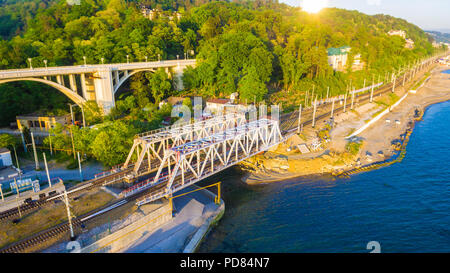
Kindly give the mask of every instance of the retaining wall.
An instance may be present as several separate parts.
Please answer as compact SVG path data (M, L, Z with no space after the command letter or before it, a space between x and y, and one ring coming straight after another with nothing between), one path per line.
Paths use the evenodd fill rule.
M170 202L167 202L166 204L150 213L146 216L120 230L109 235L82 249L80 253L111 253L120 252L120 250L128 246L146 234L155 231L159 227L172 219L172 207Z

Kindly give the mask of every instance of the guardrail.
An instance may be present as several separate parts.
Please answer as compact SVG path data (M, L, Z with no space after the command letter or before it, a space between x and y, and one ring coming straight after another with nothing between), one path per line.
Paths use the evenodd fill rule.
M167 172L166 172L156 181L154 181L154 177L145 180L125 190L120 193L121 196L127 197L141 191L164 182L168 181L169 177Z
M18 69L0 70L0 79L4 79L26 77L36 77L50 75L62 75L86 73L92 73L104 69L111 69L115 68L118 70L128 70L137 69L150 66L155 67L161 67L177 65L183 64L187 65L196 63L196 59L183 59L181 60L169 60L161 61L145 62L127 63L105 64L96 64L78 65L70 66L50 67L28 68Z

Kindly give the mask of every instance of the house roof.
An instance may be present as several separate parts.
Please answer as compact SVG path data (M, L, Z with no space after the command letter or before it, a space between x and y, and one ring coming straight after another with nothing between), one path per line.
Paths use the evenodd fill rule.
M2 147L1 149L0 147L0 154L6 153L10 153L10 151L6 148Z
M167 98L167 100L171 105L182 104L182 103L184 99L184 97L171 97Z
M351 48L348 46L341 46L343 47L335 48L329 48L327 49L328 53L328 56L345 55L347 50Z
M63 118L70 117L70 114L56 115L46 115L45 113L39 112L35 112L33 113L27 114L23 114L19 116L16 116L16 119L26 119L47 118Z
M231 102L231 100L229 99L208 99L207 102L208 103L222 104L226 104Z

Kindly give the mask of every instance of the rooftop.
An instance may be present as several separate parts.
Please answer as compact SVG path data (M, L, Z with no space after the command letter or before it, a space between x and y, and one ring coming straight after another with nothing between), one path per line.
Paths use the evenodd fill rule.
M231 100L229 99L208 99L207 102L209 103L224 104L231 103Z
M60 116L54 115L49 115L45 113L41 112L35 112L33 113L27 114L23 114L21 115L16 117L17 119L24 118L32 118L41 117L52 118L65 117L70 116L70 114L58 115Z
M343 47L335 48L328 48L327 50L328 52L328 56L343 55L344 55L349 51L350 47L348 46L341 46Z

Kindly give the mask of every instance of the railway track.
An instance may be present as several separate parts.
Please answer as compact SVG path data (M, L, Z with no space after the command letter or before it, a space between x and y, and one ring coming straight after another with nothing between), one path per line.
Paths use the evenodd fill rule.
M284 115L280 118L280 129L284 135L292 131L297 128L296 122L298 119L298 111L294 111L293 113L289 113ZM391 92L394 83L390 83L385 86L374 92L373 96L374 98L385 93ZM365 93L355 97L355 102L357 99L357 103L365 102L370 100L370 91L369 93ZM316 117L316 121L321 120L328 117L331 117L331 110L327 112L322 114L321 114ZM307 125L312 124L312 116L311 118L301 123L303 126ZM344 107L345 106L341 106L334 109L334 113L338 113L343 111ZM397 78L395 88L396 88L403 84ZM306 114L312 115L312 111L310 110L306 113L302 112L302 116L303 114L308 115ZM347 101L346 108L348 109L351 103L348 99ZM407 76L405 81L409 81L411 77ZM330 106L331 103L328 103L323 106ZM404 77L400 77L401 79Z
M19 253L26 252L27 249L37 246L51 239L56 237L60 237L70 232L70 224L66 221L56 226L49 228L34 235L20 241L7 246L0 250L0 253ZM108 208L112 208L114 209L121 206L134 201L153 191L157 191L162 189L166 184L162 183L154 187L127 197L116 200L114 203L106 205L97 209L72 219L72 225L74 229L81 227L86 224L95 219L101 215L108 212Z
M111 175L95 178L82 183L73 188L68 191L68 196L72 195L82 193L80 192L91 190L95 188L103 186L105 183L113 181L116 183L120 182L126 175L131 173L133 170L131 164L127 169L119 171ZM39 200L23 204L20 207L20 213L17 207L4 211L0 213L0 221L3 221L18 217L22 214L26 214L35 210L52 204L54 196L48 196ZM145 169L146 162L143 163L140 170ZM151 163L154 164L154 162Z

